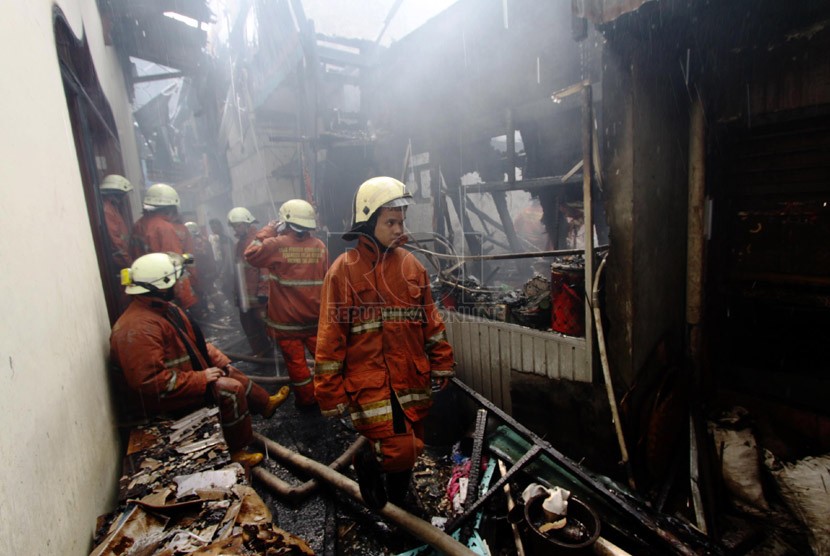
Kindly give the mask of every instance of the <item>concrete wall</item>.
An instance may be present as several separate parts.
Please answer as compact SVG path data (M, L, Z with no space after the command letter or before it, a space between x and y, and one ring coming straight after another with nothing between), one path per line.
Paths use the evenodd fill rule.
M657 50L631 36L616 36L605 45L603 83L603 129L600 136L604 147L603 174L606 178L608 191L606 211L609 220L611 249L606 273L609 358L622 385L629 386L642 368L659 340L683 324L685 305L685 258L687 206L688 95L682 89L676 62Z
M0 5L0 66L5 74L0 87L0 151L4 163L0 164L0 286L4 294L0 298L0 374L4 383L0 393L0 469L0 554L88 554L97 516L111 509L120 467L120 451L106 376L109 326L58 63L53 32L53 3L48 0L1 0ZM78 36L85 30L103 89L109 98L121 135L121 146L129 178L140 183L139 167L124 84L112 49L104 45L95 0L66 0L57 2Z

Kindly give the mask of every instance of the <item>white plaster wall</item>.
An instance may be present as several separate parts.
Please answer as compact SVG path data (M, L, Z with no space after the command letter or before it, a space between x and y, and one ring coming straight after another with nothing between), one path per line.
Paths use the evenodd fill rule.
M53 555L89 554L96 517L112 508L120 465L120 453L106 376L109 327L54 43L52 4L49 0L0 0L0 66L4 74L0 84L0 279L0 426L0 554ZM98 75L116 117L128 178L140 183L140 172L124 86L112 49L104 46L95 0L67 0L57 2L78 35L86 28Z

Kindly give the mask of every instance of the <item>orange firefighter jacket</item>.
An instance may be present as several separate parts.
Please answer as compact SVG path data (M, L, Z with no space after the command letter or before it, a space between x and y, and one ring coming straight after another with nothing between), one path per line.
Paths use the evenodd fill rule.
M323 287L314 377L315 394L323 415L334 416L348 408L354 427L371 438L382 438L393 435L391 395L395 394L408 419L416 422L425 417L431 404L431 379L454 376L454 359L442 319L433 301L427 272L414 255L401 248L381 252L369 238L361 237L356 247L339 256L328 271Z
M105 222L112 249L111 255L116 267L117 271L131 266L132 262L129 252L129 242L130 238L129 229L126 224L116 203L110 198L104 197L103 204Z
M268 296L268 273L265 269L257 268L246 261L244 254L249 245L254 241L258 231L256 226L250 225L246 236L238 240L236 247L236 263L241 266L244 277L245 291L240 293L239 288L239 280L235 281L235 289L237 305L241 307L243 295L249 308L261 308L264 304L259 300Z
M139 296L134 298L125 311L114 324L110 338L111 364L115 372L115 381L127 401L127 408L130 413L154 414L190 408L195 405L204 404L206 399L207 383L204 373L197 371L213 367L224 368L232 361L210 343L206 343L207 353L203 354L198 347L195 333L189 321L176 305L156 298ZM167 316L168 314L180 324L183 334L179 333Z
M269 292L267 316L265 320L269 336L275 339L303 338L316 335L320 311L320 291L328 264L328 252L322 241L308 234L300 235L288 228L278 233L272 225L267 225L255 235L254 239L244 252L245 260L254 267L268 269Z
M198 288L199 275L198 270L200 261L195 256L195 244L194 237L183 223L178 220L173 220L172 223L182 246L182 253L188 253L194 256L193 264L187 269L191 284L195 292Z
M161 214L149 212L144 214L133 226L133 233L131 241L131 253L134 259L148 253L161 252L171 252L179 254L183 254L187 252L174 224ZM190 281L189 271L185 271L184 275L178 279L174 287L177 301L183 308L188 309L198 302Z

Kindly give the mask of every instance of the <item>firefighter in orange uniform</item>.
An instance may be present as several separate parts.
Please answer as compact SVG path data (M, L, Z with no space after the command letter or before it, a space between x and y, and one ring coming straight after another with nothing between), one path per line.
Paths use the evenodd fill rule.
M247 452L245 448L252 440L250 409L268 419L288 396L289 390L286 386L272 396L229 363L230 359L210 343L206 343L200 330L173 302L173 285L183 276L185 259L174 253L152 253L138 258L127 271L126 293L134 297L132 302L113 327L110 341L112 366L120 371L115 380L121 387L129 413L152 416L163 413L195 410L212 402L219 406L223 432L233 460L246 465L257 465L263 454Z
M310 370L306 361L306 349L314 356L316 350L321 288L328 264L327 250L323 242L310 234L316 227L316 215L312 206L304 200L296 199L285 202L279 209L280 222L271 222L262 229L244 252L245 261L255 267L268 269L269 288L268 307L266 322L268 334L275 340L284 357L295 396L295 404L300 408L316 407L313 384Z
M358 454L354 461L362 496L369 507L380 509L388 500L398 505L404 502L414 464L424 447L423 421L431 405L432 386L442 389L454 374L454 360L441 317L433 301L428 274L415 256L400 247L407 239L404 230L405 207L413 202L403 183L393 178L380 177L367 180L359 187L354 200L352 228L343 239L358 239L357 246L338 257L329 270L324 281L314 376L315 392L322 414L335 417L348 412L355 429L371 440L371 449Z
M209 307L209 301L213 296L216 273L216 267L212 247L201 231L200 227L196 222L188 221L184 225L187 230L191 247L184 246L186 250L194 255L194 265L198 270L198 280L194 280L192 285L201 305L201 309L207 312Z
M127 193L133 190L131 183L121 175L106 175L102 181L99 187L103 199L104 217L110 243L111 252L109 254L115 266L116 272L123 268L129 267L132 261L129 251L130 232L121 212L121 205Z
M265 314L268 292L268 275L263 269L257 268L246 262L244 256L245 250L254 240L258 230L254 224L256 220L252 213L244 207L234 207L228 214L228 220L229 226L238 240L235 251L235 270L243 275L236 279L234 288L236 304L239 309L239 319L254 355L258 356L272 349L266 335ZM244 291L241 290L244 283Z
M147 191L143 201L143 215L134 223L131 244L131 253L134 259L146 254L156 252L170 252L182 255L187 252L181 239L175 223L180 203L178 193L171 186L159 183L151 186ZM191 285L189 274L186 270L185 274L176 281L175 290L176 300L183 309L190 310L197 305L198 299Z

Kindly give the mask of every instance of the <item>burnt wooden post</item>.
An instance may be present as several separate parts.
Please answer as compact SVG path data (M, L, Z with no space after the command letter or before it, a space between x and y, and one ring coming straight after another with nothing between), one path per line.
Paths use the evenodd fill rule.
M523 252L522 242L516 234L512 219L507 206L505 191L492 191L491 195L500 218L504 232L507 237L511 250L515 252ZM508 108L506 112L507 128L506 140L507 156L507 177L512 191L516 181L515 168L515 129L512 109Z

